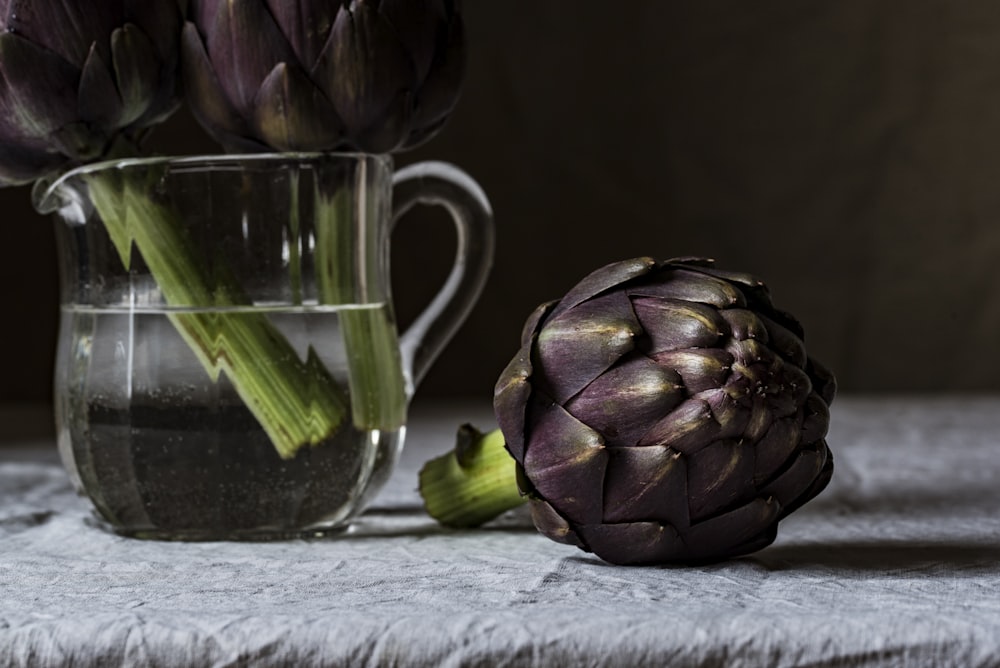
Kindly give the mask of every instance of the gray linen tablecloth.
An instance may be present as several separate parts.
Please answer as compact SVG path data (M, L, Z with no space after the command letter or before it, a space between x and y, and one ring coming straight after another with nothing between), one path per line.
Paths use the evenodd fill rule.
M828 491L782 524L776 544L753 556L703 567L617 567L537 535L517 510L483 531L448 531L423 514L416 491L416 472L425 458L448 449L457 423L472 418L489 427L489 409L414 410L407 449L390 485L347 538L273 543L163 543L125 539L103 531L92 519L88 503L74 495L50 448L0 449L0 666L313 666L834 666L1000 666L1000 397L839 399L834 406L830 441L838 467Z

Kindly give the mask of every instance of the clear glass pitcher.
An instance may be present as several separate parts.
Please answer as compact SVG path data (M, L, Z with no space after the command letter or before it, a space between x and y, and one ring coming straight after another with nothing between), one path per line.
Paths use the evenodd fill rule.
M422 376L473 306L487 277L493 254L492 216L487 199L476 183L453 165L423 162L395 173L389 156L357 154L273 154L117 161L82 167L37 190L36 208L56 214L61 276L62 311L56 364L55 397L59 452L74 481L116 532L141 537L189 540L284 538L341 531L388 478L402 445L408 403ZM454 220L459 244L451 274L434 300L402 335L396 334L390 285L390 236L395 220L416 203L444 205Z

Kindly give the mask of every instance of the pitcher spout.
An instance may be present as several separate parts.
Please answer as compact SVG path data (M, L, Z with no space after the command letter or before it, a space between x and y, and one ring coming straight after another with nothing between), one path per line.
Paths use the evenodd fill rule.
M44 177L36 181L32 189L32 200L34 208L43 215L58 214L68 224L84 224L93 211L83 183L75 174L77 170L68 172L50 177Z

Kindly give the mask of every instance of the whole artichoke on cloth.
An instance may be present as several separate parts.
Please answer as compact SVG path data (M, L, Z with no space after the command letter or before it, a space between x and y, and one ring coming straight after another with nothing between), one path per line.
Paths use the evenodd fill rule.
M774 541L778 521L819 493L830 480L834 464L825 439L835 387L833 375L805 353L802 326L790 315L774 307L765 284L750 275L719 270L708 260L686 258L657 262L645 257L605 266L584 279L560 300L541 305L524 324L521 349L497 382L494 406L502 437L464 432L456 453L427 464L420 478L429 512L449 525L476 525L512 505L511 476L529 501L536 528L555 541L576 545L612 563L633 564L709 561L750 553ZM517 464L502 464L501 443Z
M104 155L117 135L132 135L163 120L178 107L177 82L182 15L177 1L125 0L0 0L0 147L0 186L25 184L69 164L90 161Z
M183 30L184 71L192 109L203 126L223 145L235 151L255 151L270 147L282 151L352 149L376 153L395 151L422 143L443 126L457 100L464 72L463 26L457 0L191 0L190 21Z

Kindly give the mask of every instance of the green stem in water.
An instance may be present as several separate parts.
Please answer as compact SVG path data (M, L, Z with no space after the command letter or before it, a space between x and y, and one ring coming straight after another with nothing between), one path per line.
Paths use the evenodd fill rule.
M172 211L152 198L150 184L106 174L92 176L88 181L91 198L125 267L129 268L133 243L170 306L220 310L170 313L169 317L214 382L223 371L249 410L253 413L281 456L289 459L305 444L315 445L333 435L342 423L346 404L331 376L312 352L304 362L266 316L260 313L225 312L247 302L236 282L223 280L213 289L190 242Z
M419 473L419 490L428 513L443 525L458 528L476 527L525 502L526 498L518 491L516 462L507 451L502 433L497 430L484 434L467 424L459 428L455 450L427 462Z
M356 240L353 235L368 231L368 225L351 225L355 218L349 189L340 189L331 196L317 183L315 214L317 283L320 301L324 304L355 304L339 312L340 326L347 354L349 392L351 399L352 421L357 429L397 430L405 424L406 396L397 332L387 303L368 308L365 300L355 294L358 284L352 249L379 242L375 239Z

